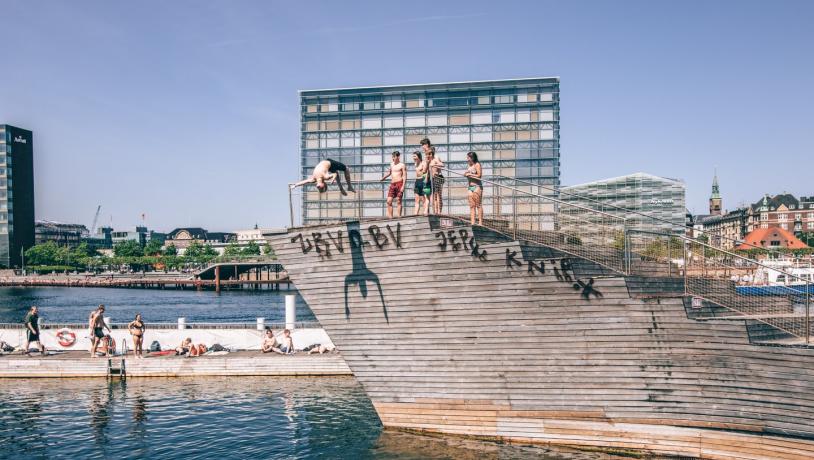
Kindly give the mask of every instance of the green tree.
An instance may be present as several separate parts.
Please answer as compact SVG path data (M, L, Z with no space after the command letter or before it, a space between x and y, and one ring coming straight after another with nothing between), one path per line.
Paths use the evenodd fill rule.
M175 245L174 244L170 244L164 249L163 254L165 256L176 256L178 255L178 251Z
M243 255L260 255L261 253L260 247L256 242L252 241L250 241L242 251L241 251Z
M269 255L273 256L274 255L274 251L270 244L267 243L262 246L262 254L265 255Z
M141 246L137 241L133 240L126 240L116 244L113 249L115 256L120 257L140 257L144 255L143 250Z
M61 264L61 249L54 241L49 241L45 243L36 245L26 250L25 253L26 263L29 265L57 265Z
M151 239L144 247L143 251L144 255L149 256L155 256L162 255L162 243L157 240Z
M242 250L241 249L236 242L230 242L227 246L224 251L224 256L238 256L242 254Z
M206 260L211 259L217 256L219 254L208 244L204 245L197 241L193 241L187 248L185 254L187 257L200 260Z

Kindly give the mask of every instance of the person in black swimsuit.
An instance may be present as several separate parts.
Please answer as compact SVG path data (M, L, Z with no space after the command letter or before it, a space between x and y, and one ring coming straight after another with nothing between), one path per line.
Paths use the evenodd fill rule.
M310 183L316 183L316 186L320 193L324 193L327 189L327 184L336 181L340 191L343 195L347 195L342 185L342 181L338 173L343 171L348 190L355 193L351 181L350 171L344 163L331 159L326 159L319 162L315 167L311 176L295 184L291 185L291 189Z

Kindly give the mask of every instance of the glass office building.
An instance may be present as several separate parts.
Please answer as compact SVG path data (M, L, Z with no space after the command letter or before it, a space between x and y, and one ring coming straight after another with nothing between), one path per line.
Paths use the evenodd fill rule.
M578 204L597 209L602 209L612 214L623 215L613 206L635 211L661 220L657 221L633 214L628 216L628 228L656 232L683 233L686 228L685 184L679 180L661 177L643 173L634 174L561 188L560 199L565 202ZM583 218L591 218L589 214L585 213ZM607 205L606 209L601 207Z
M330 187L328 192L321 194L312 186L307 186L302 193L302 218L304 224L332 221L384 216L388 183L379 181L390 165L392 151L400 151L402 160L408 167L408 183L404 199L405 214L412 214L414 170L411 153L419 149L420 139L428 138L436 148L437 155L449 169L465 171L467 151L477 152L485 178L504 176L555 187L559 186L559 77L525 79L301 91L301 177L309 177L318 161L329 158L343 162L350 167L354 181L360 181L357 193L342 197L336 187ZM468 214L465 178L447 174L444 198L444 213ZM501 208L496 197L497 188L485 187L483 202L485 214L510 213L511 209L505 204Z
M22 252L35 244L34 203L33 150L33 132L8 125L0 125L0 267L19 267L22 263Z

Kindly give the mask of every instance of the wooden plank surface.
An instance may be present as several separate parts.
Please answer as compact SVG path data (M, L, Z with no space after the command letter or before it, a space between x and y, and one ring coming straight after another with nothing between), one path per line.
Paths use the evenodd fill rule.
M791 458L801 452L814 457L814 351L808 348L768 347L750 343L744 320L690 320L675 282L661 280L665 293L653 292L646 279L638 276L632 293L626 279L594 268L578 259L539 258L535 255L562 253L530 250L528 243L521 244L464 226L440 229L432 218L410 218L299 229L273 239L272 245L291 278L367 392L386 426L451 433L609 447L632 446L664 453L731 458ZM570 424L566 434L553 433L549 421L566 419ZM438 409L426 410L420 401L436 401ZM623 423L636 427L635 432L613 428ZM789 442L789 452L768 439ZM483 244L466 238L476 234L484 235ZM749 437L751 446L742 451L743 436ZM727 436L706 435L721 429Z

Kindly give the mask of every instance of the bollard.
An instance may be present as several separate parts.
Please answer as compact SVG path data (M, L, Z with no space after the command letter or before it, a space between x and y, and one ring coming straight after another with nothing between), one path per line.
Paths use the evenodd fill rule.
M286 329L292 330L295 328L296 314L296 296L290 294L285 296L285 317Z
M177 322L179 331L180 330L184 330L186 327L186 318L184 317L179 317Z
M256 327L258 331L263 331L265 328L265 318L261 317L259 317L256 319L257 325Z

